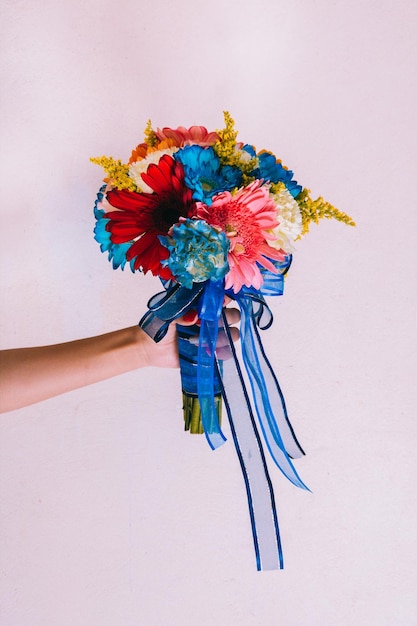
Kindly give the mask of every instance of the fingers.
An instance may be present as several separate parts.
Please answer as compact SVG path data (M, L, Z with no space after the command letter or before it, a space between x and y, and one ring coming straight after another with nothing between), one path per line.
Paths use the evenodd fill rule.
M181 317L176 320L176 323L180 324L184 326L188 326L196 324L198 320L198 313L195 309L191 309L188 311Z
M228 324L233 325L239 323L240 319L240 313L239 309L233 308L225 308L224 310ZM220 322L220 326L223 326L223 321L221 318Z
M225 330L223 328L219 328L219 330L216 345L216 355L219 360L226 360L232 358L232 352L230 346L228 337ZM233 342L237 342L240 336L240 332L238 328L234 326L230 326L229 329L231 338ZM199 344L199 335L197 334L189 338L189 342L197 347ZM239 317L239 313L238 311L232 315L234 320L238 321Z
M232 352L230 346L226 346L221 348L216 349L216 355L218 360L220 361L224 361L229 360L232 356Z
M219 360L229 360L232 356L232 352L230 347L228 338L224 330L220 329L216 345L216 355ZM230 331L231 337L233 342L238 342L240 335L239 329L235 327L230 327Z
M224 328L223 318L219 318L219 330L216 345L216 354L218 359L223 361L232 358L232 352L229 344L229 340ZM232 341L236 343L239 339L240 335L239 329L234 326L240 322L240 313L239 309L227 307L223 309L229 328ZM186 326L199 325L198 314L196 310L191 309L176 321L181 325ZM196 335L189 338L190 343L197 345L199 344L199 339L198 328L196 334Z
M217 350L224 347L229 345L229 341L226 333L223 329L219 329L219 331L216 346L216 350ZM234 342L238 341L240 334L239 329L235 327L230 327L231 339L232 337L233 343Z
M198 312L194 309L190 309L181 317L176 320L177 323L185 326L189 326L198 323ZM239 323L240 319L240 313L239 309L233 308L225 308L224 311L229 325L233 325ZM219 326L223 326L223 321L221 317L219 321Z

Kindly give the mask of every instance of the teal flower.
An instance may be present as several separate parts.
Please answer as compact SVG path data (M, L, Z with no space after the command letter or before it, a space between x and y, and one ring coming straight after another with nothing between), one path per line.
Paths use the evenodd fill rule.
M104 197L106 186L104 185L98 192L94 207L94 215L96 219L96 224L94 230L94 238L100 245L101 252L108 252L108 260L112 262L113 269L121 268L123 270L127 261L126 254L131 244L114 244L111 240L111 234L106 228L109 221L104 210L100 209L99 206ZM133 272L134 270L133 265L131 261L130 266Z
M276 159L275 155L270 152L262 151L257 154L253 146L247 144L243 148L252 158L256 157L258 161L258 166L249 174L256 179L261 179L273 183L283 182L293 197L297 197L302 190L302 186L297 183L293 178L294 175L292 171L285 168L280 161Z
M188 188L192 190L194 200L203 202L210 206L212 197L221 191L230 190L240 186L242 182L242 174L239 168L232 166L225 166L221 167L220 161L212 147L202 147L198 145L191 145L183 148L174 154L174 158L182 164L185 172L185 183Z
M192 288L194 282L200 283L210 279L214 281L221 280L229 270L227 259L229 247L229 241L224 232L210 226L203 220L185 219L172 228L169 237L159 236L160 241L169 251L170 257L161 263L169 268L177 281L186 288Z

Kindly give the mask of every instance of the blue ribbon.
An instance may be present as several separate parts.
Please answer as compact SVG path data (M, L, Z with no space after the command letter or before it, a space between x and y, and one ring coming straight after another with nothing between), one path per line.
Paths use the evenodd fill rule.
M234 346L226 316L222 312L225 294L235 300L241 310L241 335L242 357L252 392L253 401L263 438L274 462L289 480L298 487L308 489L298 475L291 460L304 454L289 421L284 398L273 369L266 356L258 330L270 327L273 321L272 314L263 296L283 295L284 277L292 261L290 256L284 263L274 262L279 274L262 270L264 281L262 289L244 288L237 294L230 290L225 291L223 281L208 281L204 283L195 283L191 290L171 282L165 283L165 291L155 295L148 303L148 310L138 324L156 341L161 340L166 333L170 323L190 309L198 306L199 316L201 322L198 353L197 386L204 431L210 447L215 449L227 441L218 422L214 400L214 379L220 380L223 398L246 487L258 570L283 568L283 559L274 494L264 454L261 437L254 417L251 403L236 350ZM221 316L233 359L224 363L222 376L216 357L216 347L219 323Z
M274 385L267 385L265 374L271 371L266 369L266 358L256 326L251 300L244 297L235 298L241 310L241 334L242 356L251 386L253 398L259 422L265 442L272 457L277 466L292 483L301 488L308 489L299 477L290 459L283 440L278 423L271 406L269 395L274 393ZM304 453L298 446L291 429L287 434L287 441L293 458L300 456ZM288 419L281 422L281 430L284 426L286 432L289 424ZM283 404L281 415L287 415Z
M159 342L167 333L169 325L176 319L182 316L194 306L197 306L200 298L204 292L206 283L194 283L192 289L187 289L178 284L173 284L169 281L164 283L166 290L155 294L148 302L148 310L140 320L139 325L155 342Z
M211 449L216 449L227 440L220 428L215 405L213 392L214 386L215 356L219 324L224 301L224 286L223 281L208 281L199 304L200 332L199 337L197 380L198 395L204 432Z
M225 362L223 366L224 370L223 379L223 398L230 425L234 443L243 476L246 489L256 561L257 570L283 569L283 556L273 488L266 461L261 439L251 407L250 400L225 314L223 314L223 320L233 356L233 361Z

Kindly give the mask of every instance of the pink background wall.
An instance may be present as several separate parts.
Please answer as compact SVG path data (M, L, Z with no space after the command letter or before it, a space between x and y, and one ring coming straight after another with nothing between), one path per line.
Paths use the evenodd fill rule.
M1 626L186 626L352 626L409 626L417 624L415 502L414 482L416 449L415 394L415 211L416 1L317 1L249 0L108 1L2 0L1 213L2 348L65 341L136 324L148 299L159 287L156 279L113 272L92 237L92 205L102 176L99 168L89 163L89 155L111 154L126 160L150 116L156 126L201 123L212 129L222 126L222 109L231 110L243 140L276 151L301 183L355 217L359 227L353 230L334 222L324 223L299 243L284 299L272 303L276 321L267 336L268 351L279 375L296 430L308 454L296 466L314 494L305 494L288 485L278 470L272 468L287 563L284 572L256 573L244 489L232 442L213 454L203 439L182 433L178 371L142 370L0 417Z

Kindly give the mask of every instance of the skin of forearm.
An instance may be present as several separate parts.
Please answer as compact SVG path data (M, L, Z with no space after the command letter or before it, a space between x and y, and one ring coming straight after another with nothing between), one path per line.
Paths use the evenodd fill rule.
M158 343L154 342L140 327L136 326L89 338L40 347L22 348L0 351L0 413L15 410L50 398L142 367L151 366L162 368L179 368L175 323L171 324L165 337ZM224 333L219 333L217 352L219 359L230 358L231 354ZM234 308L225 310L229 324L237 324L240 318L239 312ZM190 315L179 319L180 324L193 325L197 319L197 311ZM233 341L237 341L239 337L238 328L230 328Z
M52 397L144 366L151 365L146 347L148 339L139 327L133 327L98 336L49 346L5 350L1 352L0 369L0 412L5 412L26 406Z

